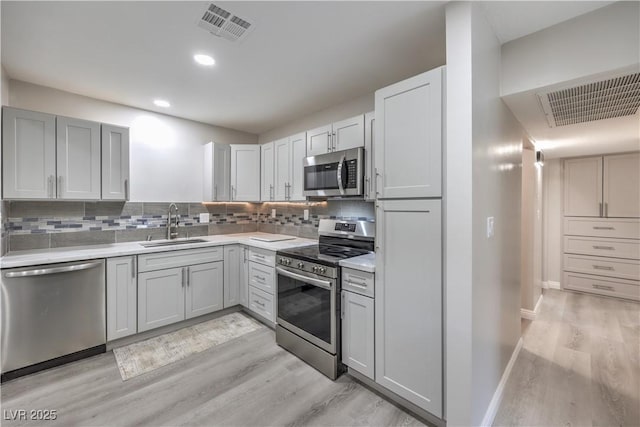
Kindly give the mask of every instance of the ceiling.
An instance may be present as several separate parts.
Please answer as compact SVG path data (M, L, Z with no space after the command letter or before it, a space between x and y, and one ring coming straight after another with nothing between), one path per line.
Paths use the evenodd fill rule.
M25 81L100 99L257 134L265 132L306 115L372 92L379 88L445 63L445 1L422 1L406 2L386 1L214 2L219 6L251 22L254 28L243 41L233 43L214 36L195 25L210 2L172 1L123 1L39 2L2 0L2 63L10 78ZM485 2L485 11L502 43L582 14L612 2L516 2ZM215 57L216 65L208 68L196 64L192 58L195 53L205 53ZM165 110L152 104L155 98L169 99L171 107Z
M444 2L214 2L219 6L251 22L256 27L243 41L235 43L214 36L196 25L210 2L166 1L120 2L18 2L2 1L2 63L10 77L83 95L258 134L310 113L371 93L377 89L445 63ZM195 53L207 53L215 58L217 64L209 68L197 65L192 58ZM172 106L167 109L154 107L154 98L168 99Z

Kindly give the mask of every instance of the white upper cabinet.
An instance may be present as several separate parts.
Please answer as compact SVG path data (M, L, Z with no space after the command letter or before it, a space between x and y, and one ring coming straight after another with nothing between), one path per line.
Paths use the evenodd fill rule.
M238 201L255 202L260 201L260 159L261 155L260 145L254 144L231 144L231 201Z
M604 156L604 166L603 170L604 178L603 198L605 206L604 211L605 216L610 217L640 217L640 153L636 153Z
M419 75L376 91L375 96L375 164L378 174L375 186L380 199L438 197L442 196L442 134L443 88L444 66Z
M288 200L288 187L291 180L290 177L290 145L288 137L274 142L275 150L275 191L274 200L283 201Z
M306 199L303 193L304 191L304 177L303 162L306 155L306 135L305 132L289 137L290 167L290 177L288 193L289 200L294 201L305 201Z
M99 200L101 196L101 156L100 123L58 116L57 121L57 139L56 144L57 150L56 161L58 198L63 199L86 200Z
M337 122L332 124L333 132L332 151L340 151L364 146L364 115L359 115L354 117Z
M365 143L365 148L364 153L365 157L364 162L365 173L364 184L364 197L365 201L373 201L376 199L375 180L374 148L374 137L375 133L374 129L375 123L375 112L370 112L365 114L364 119L365 129L364 127Z
M313 129L306 132L306 152L308 157L331 152L332 128L331 124Z
M102 129L102 194L101 198L104 200L129 200L130 196L129 129L127 128L103 124Z
M274 155L275 146L277 142L272 142L260 145L261 151L261 201L271 201L275 200L274 176L275 172L274 164L275 160Z
M4 107L3 111L2 148L3 184L3 199L46 199L55 198L56 162L56 129L55 116L46 114Z
M364 115L357 116L314 129L306 132L306 156L312 156L342 150L364 146Z
M603 215L602 194L602 157L596 157L582 158L565 160L564 165L564 214L567 216L588 216L599 217Z
M204 170L203 201L230 201L231 157L231 146L228 144L210 142L204 146Z

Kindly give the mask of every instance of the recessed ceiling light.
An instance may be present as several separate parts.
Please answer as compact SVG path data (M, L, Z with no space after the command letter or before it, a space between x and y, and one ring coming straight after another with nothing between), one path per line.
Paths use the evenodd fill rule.
M157 100L154 100L154 104L159 107L167 108L170 107L170 103L168 101L159 99L155 99Z
M194 55L194 60L198 63L205 66L211 66L215 64L215 61L211 56L202 54L198 54Z

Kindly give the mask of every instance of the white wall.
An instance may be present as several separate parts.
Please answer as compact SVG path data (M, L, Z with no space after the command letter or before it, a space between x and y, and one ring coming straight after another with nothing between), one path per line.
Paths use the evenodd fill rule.
M611 5L504 44L502 48L502 95L507 95L635 65L640 64L640 3L636 1L620 1Z
M369 112L374 110L374 94L371 93L344 103L321 110L274 129L270 130L259 135L259 143L266 143L325 125L344 119Z
M560 283L562 271L562 221L563 199L563 182L562 159L553 159L545 161L543 168L543 238L542 267L542 280L546 282L555 282Z
M185 202L202 200L203 186L203 169L202 146L210 141L229 143L257 143L257 136L247 133L138 109L82 96L46 87L15 80L11 80L9 94L9 106L130 127L131 181L131 201Z
M500 379L520 337L520 242L521 152L523 132L518 122L500 99L500 44L478 3L456 3L447 4L447 117L446 190L445 201L447 222L446 229L447 413L447 425L481 425ZM486 217L495 218L495 234L493 238L486 238Z

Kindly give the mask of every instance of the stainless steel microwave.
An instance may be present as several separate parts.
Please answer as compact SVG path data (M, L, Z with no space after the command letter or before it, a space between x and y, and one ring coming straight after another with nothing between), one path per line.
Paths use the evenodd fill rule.
M313 197L352 197L363 196L364 164L364 149L360 147L347 150L333 152L305 158L303 163L304 179L304 196Z

